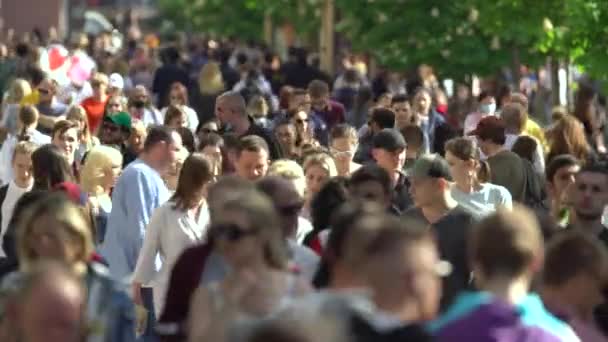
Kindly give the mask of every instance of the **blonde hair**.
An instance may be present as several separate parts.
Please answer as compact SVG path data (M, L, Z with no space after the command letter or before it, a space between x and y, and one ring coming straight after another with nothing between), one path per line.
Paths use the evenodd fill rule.
M198 78L199 87L201 94L207 94L211 95L219 93L225 90L225 86L219 64L215 62L207 62L202 68Z
M26 141L21 141L16 144L13 152L12 159L14 161L16 155L18 154L29 155L31 158L31 154L38 148L38 145L32 142Z
M83 125L82 129L79 133L81 142L85 143L87 151L92 147L93 143L90 131L89 119L85 109L80 105L74 105L69 108L66 114L66 119L73 122L77 122Z
M88 154L81 171L80 177L81 185L84 191L92 195L98 195L104 192L102 181L108 168L111 168L114 164L122 165L122 154L116 148L101 145L93 148Z
M24 271L28 271L39 261L36 250L30 246L31 239L30 236L34 230L40 228L41 224L34 224L38 220L47 218L46 225L52 219L56 220L60 227L53 227L57 229L63 229L74 239L63 240L64 243L74 242L80 244L80 248L77 263L72 268L79 273L84 273L91 255L94 251L94 246L90 223L86 218L84 208L80 208L67 199L64 194L50 194L33 203L32 207L27 209L24 215L18 222L17 237L16 241L18 258L20 263L20 269Z
M336 177L338 174L336 166L333 158L329 154L325 153L316 153L306 157L303 164L303 168L305 173L310 167L317 166L325 170L328 174L329 178Z
M92 76L90 81L91 83L95 83L95 82L107 85L109 84L109 78L106 74L97 72Z
M256 95L252 97L249 101L247 105L247 113L255 118L266 117L268 114L269 108L267 103L263 96Z
M292 160L286 159L279 159L272 163L269 168L267 172L267 176L277 176L285 179L292 182L299 194L303 197L305 193L306 185L306 181L303 168L296 162Z
M32 90L31 85L26 80L18 78L13 81L10 86L7 93L6 100L5 98L6 103L12 103L17 104L21 102L23 98L31 94Z

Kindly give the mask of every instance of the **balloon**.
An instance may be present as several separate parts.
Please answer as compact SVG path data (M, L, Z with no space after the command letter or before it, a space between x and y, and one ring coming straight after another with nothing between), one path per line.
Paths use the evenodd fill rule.
M48 52L48 59L50 71L53 71L60 68L65 63L68 58L68 51L62 46L55 46L50 48Z

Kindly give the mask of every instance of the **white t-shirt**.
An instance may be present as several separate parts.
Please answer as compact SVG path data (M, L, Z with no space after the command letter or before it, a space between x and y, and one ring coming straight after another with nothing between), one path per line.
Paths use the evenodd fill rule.
M491 214L500 206L503 206L510 209L512 208L512 197L509 191L505 187L489 183L483 183L480 190L475 192L466 193L457 188L455 184L452 185L451 190L452 197L463 207L479 218L482 218Z
M11 219L16 202L17 202L22 195L31 190L33 183L27 188L21 188L13 181L11 181L8 186L7 193L4 201L0 209L2 214L2 218L0 232L0 242L3 238L8 226L8 224ZM6 256L1 244L0 245L0 257L4 257Z
M183 111L186 115L188 123L188 128L193 132L191 133L195 133L197 128L199 124L199 121L198 116L195 110L187 106L181 106ZM166 107L161 110L161 116L163 120L163 122L168 108L168 107Z

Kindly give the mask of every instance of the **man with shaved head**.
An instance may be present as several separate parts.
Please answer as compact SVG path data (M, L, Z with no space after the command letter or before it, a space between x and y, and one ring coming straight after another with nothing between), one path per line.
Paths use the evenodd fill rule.
M219 96L216 101L215 108L215 114L221 125L221 129L224 133L229 132L235 133L239 137L254 135L259 136L265 140L269 148L270 156L271 160L281 159L282 154L279 145L271 133L267 131L262 127L257 125L252 118L247 115L246 107L246 103L243 97L240 93L232 91L228 91Z

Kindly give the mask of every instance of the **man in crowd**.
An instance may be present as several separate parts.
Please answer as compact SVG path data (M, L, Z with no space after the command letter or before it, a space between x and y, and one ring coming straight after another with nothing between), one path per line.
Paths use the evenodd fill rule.
M58 85L56 81L47 77L37 87L38 100L36 106L40 113L39 124L38 130L47 135L49 135L55 124L60 118L60 116L64 115L68 107L56 99Z
M596 307L604 302L604 288L608 275L608 253L603 245L593 237L580 232L568 232L556 237L547 247L542 275L542 284L540 292L545 305L552 313L572 326L577 335L584 341L608 341L597 328L594 319L594 311Z
M343 105L330 99L330 93L328 84L324 81L320 80L313 80L308 86L308 92L310 95L312 111L323 119L327 125L329 132L336 125L345 122L345 109Z
M272 134L268 132L263 128L254 123L253 119L247 115L245 99L239 93L230 91L219 96L216 101L215 110L215 114L224 132L230 132L234 133L239 137L254 135L261 137L267 144L271 159L274 160L281 158L282 154L279 146Z
M543 150L547 150L548 146L543 129L541 128L539 124L532 120L529 115L526 115L527 118L525 124L523 132L524 134L535 138L540 144L543 148ZM503 103L503 107L504 106L509 103L515 103L520 104L524 108L527 114L529 107L529 102L527 96L522 93L513 93L505 99L509 99Z
M469 232L474 222L473 215L458 204L451 195L450 188L451 176L449 166L441 156L434 154L422 156L414 163L410 175L410 189L415 207L403 213L406 217L419 220L432 228L436 235L439 251L442 259L451 263L453 267L452 274L445 279L443 286L442 308L445 309L459 292L469 287L471 274L466 254L466 248Z
M437 341L511 341L520 340L523 336L532 338L536 341L580 341L569 326L552 315L545 309L539 296L528 292L533 278L542 267L543 253L543 239L535 217L529 210L517 206L511 211L501 207L493 214L483 219L473 231L468 249L477 287L484 292L471 292L460 295L452 307L437 321L430 328L435 332Z
M580 169L580 162L574 157L570 155L560 155L553 158L548 164L545 171L546 179L546 185L548 197L548 207L550 211L550 219L561 227L565 227L568 223L572 204L570 196L575 182L575 178Z
M260 137L255 135L248 135L239 139L239 144L235 153L235 164L236 174L240 177L247 180L255 181L265 176L269 166L269 153L268 146L264 140Z
M373 160L372 150L373 146L373 139L375 135L384 129L392 129L395 125L395 114L392 110L384 108L376 108L372 111L368 125L369 129L365 136L361 139L357 150L353 159L354 162L361 164L372 162Z
M524 131L526 123L528 119L528 115L524 107L517 103L511 103L503 106L501 113L501 117L505 125L506 139L505 144L505 148L511 150L513 146L519 137L528 137L532 139L536 142L536 148L534 152L532 161L536 172L540 174L544 173L545 169L544 151L542 145L533 137L526 135Z
M404 166L406 158L406 152L407 144L400 132L395 129L383 129L374 136L373 141L373 146L372 155L377 165L384 169L389 175L391 179L391 183L393 187L393 198L392 203L401 211L405 210L411 206L412 202L409 193L409 182L402 170Z
M506 140L506 128L504 122L500 119L494 116L489 116L484 118L478 123L477 128L469 134L477 137L481 151L488 157L487 161L490 167L490 182L507 188L511 194L514 201L523 202L525 198L526 178L526 171L523 160L517 155L504 147Z
M136 154L128 147L128 142L131 135L132 125L132 120L130 115L124 111L117 113L105 116L102 123L100 135L100 140L101 144L113 146L120 150L123 157L123 168L127 165L135 159L136 159Z
M386 211L395 215L400 215L401 211L393 203L393 185L390 177L386 170L374 164L364 165L352 174L349 183L349 190L352 197L363 201L369 201L375 203L386 210Z

